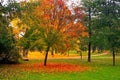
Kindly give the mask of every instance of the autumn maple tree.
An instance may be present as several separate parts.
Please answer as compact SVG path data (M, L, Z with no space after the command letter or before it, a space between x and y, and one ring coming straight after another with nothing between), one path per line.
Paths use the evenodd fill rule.
M69 40L73 40L71 39L76 38L81 35L83 36L86 35L81 33L84 33L86 29L83 24L79 21L84 15L80 9L81 8L79 8L75 10L80 13L79 14L78 16L74 15L72 15L70 10L68 9L67 5L66 5L64 0L43 0L42 4L39 5L36 9L34 14L38 17L41 21L40 27L42 28L40 32L40 36L41 36L40 40L43 39L41 40L45 43L46 47L46 51L44 64L46 67L47 58L49 50L54 47L55 48L56 48L60 49L65 47L67 48L71 47L69 45ZM76 22L74 21L78 18L80 19L76 21ZM63 46L64 44L64 47L62 47L59 46Z

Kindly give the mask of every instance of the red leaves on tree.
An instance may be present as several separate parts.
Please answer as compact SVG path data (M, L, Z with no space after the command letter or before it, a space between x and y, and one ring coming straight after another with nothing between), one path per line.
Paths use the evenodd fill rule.
M65 46L63 47L67 50L71 48L69 47L73 47L72 46L70 42L71 41L74 39L79 37L80 36L84 37L88 35L86 31L86 27L83 25L81 20L83 19L85 15L84 14L82 11L82 9L78 7L74 8L75 15L71 14L72 13L70 9L67 6L62 0L43 0L43 3L36 8L36 13L35 11L36 16L40 18L41 21L42 19L42 21L41 25L46 28L47 31L51 31L51 29L63 35L61 38L64 43L67 43L64 45L61 47ZM63 49L62 50L60 46L60 51L61 49L64 53L65 50Z
M88 35L88 33L86 31L86 27L81 23L71 23L71 27L69 27L69 29L65 31L66 36L67 35L70 35L74 38L78 38L76 37L80 36L84 37Z
M83 19L85 16L84 12L83 11L80 7L77 7L74 9L76 17L79 19Z
M64 6L64 4L62 0L57 0L59 5L62 6Z

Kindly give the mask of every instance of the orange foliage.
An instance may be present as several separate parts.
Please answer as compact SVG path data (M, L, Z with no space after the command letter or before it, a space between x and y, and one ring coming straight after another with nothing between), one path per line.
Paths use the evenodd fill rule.
M78 36L82 36L82 37L88 36L88 32L86 32L86 27L82 23L76 23L74 24L74 23L71 23L70 25L67 25L67 26L70 26L69 29L65 30L66 35L70 35L77 38ZM71 26L70 26L71 25Z
M45 27L46 27L49 32L51 29L59 32L64 35L64 38L62 39L65 39L66 46L68 46L69 44L69 47L66 48L70 48L70 47L68 39L69 36L69 40L73 38L78 38L78 36L82 36L83 37L88 36L88 33L86 31L86 27L82 24L80 20L84 18L85 15L84 14L80 8L75 8L75 15L72 15L70 10L68 8L64 3L62 0L43 0L42 4L37 7L35 11L35 15L42 20L43 25L42 23L41 25ZM75 20L79 20L77 21L75 23Z
M42 21L43 19L44 27L46 26L48 28L50 26L52 26L52 28L59 31L64 33L65 32L69 32L69 34L71 30L73 34L76 34L76 31L80 30L79 32L83 33L82 32L84 31L85 33L85 29L86 29L84 25L80 22L77 22L75 25L74 22L76 19L83 19L85 15L84 14L82 10L78 7L75 8L75 15L72 15L70 10L68 8L64 3L62 0L43 0L42 4L37 7L35 11L36 16L39 17Z
M81 19L85 17L85 16L84 12L79 8L81 7L77 7L73 10L75 11L75 16L76 14L77 18Z
M64 25L66 25L66 21L69 20L67 16L70 16L71 12L70 11L65 5L62 1L63 0L56 0L56 2L53 1L55 0L44 0L42 4L39 6L37 8L35 12L36 16L43 20L45 20L46 25L47 23L47 27L50 25L52 25L54 29L61 31L59 30L63 29Z

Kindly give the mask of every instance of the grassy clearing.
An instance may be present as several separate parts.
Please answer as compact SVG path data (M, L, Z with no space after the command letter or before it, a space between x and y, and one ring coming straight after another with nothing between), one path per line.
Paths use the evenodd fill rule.
M51 56L51 53L49 51L48 57L49 59L58 58L62 58L75 57L80 56L80 54L75 51L69 51L69 55L68 52L65 54L58 53L53 55L55 56ZM41 52L35 51L33 52L29 52L28 58L31 59L44 59L45 55L45 52L39 53ZM82 53L83 56L87 56L87 52L85 51L83 52Z
M77 64L80 65L90 66L92 69L88 71L88 70L81 72L54 72L50 73L44 72L37 72L25 71L21 71L21 70L10 67L3 67L7 65L0 65L0 80L120 80L120 76L119 78L120 72L120 59L118 56L116 60L117 65L116 66L112 66L112 57L108 56L104 56L106 55L102 56L98 56L100 57L96 56L92 57L92 62L90 63L86 61L86 58L82 59L84 60L76 59L50 59L49 58L48 63L50 62L65 63ZM28 62L24 62L29 64L37 62L41 62L44 60L31 60Z

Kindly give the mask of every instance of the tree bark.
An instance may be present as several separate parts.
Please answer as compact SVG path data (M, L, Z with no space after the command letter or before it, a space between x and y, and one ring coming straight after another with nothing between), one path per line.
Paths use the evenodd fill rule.
M47 48L45 57L44 62L44 66L48 65L47 64L47 60L48 54L50 47L48 46Z
M114 47L112 51L113 61L113 66L115 66L115 52Z
M89 31L89 37L88 50L88 62L91 62L91 7L89 7L89 27L88 25Z
M28 49L23 49L23 60L25 61L29 61L28 56Z
M54 49L52 47L51 54L53 58L54 56Z
M91 62L91 42L89 42L88 47L88 62Z
M82 51L80 51L81 61L82 59Z

